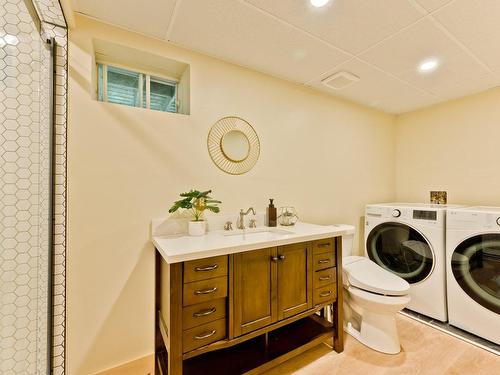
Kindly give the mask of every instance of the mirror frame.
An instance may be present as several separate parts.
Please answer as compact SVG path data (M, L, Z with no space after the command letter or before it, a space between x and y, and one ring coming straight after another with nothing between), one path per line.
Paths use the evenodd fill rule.
M209 154L212 160L217 167L228 174L237 175L243 174L251 170L258 160L260 153L260 141L253 127L245 120L239 117L233 116L228 116L220 119L211 127L207 139L207 145ZM248 154L243 160L235 160L223 150L223 140L226 135L234 131L241 132L246 138L248 142Z

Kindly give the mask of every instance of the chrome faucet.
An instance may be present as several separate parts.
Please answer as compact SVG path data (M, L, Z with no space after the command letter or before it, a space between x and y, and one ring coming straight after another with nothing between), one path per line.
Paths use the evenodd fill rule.
M251 207L245 212L244 213L243 209L240 209L239 217L237 220L237 228L240 229L245 229L244 220L244 216L252 212L254 216L256 213L253 207Z

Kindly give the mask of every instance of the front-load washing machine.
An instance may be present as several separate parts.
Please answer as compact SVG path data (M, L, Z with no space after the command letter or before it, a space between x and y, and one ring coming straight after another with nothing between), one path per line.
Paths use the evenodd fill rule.
M451 206L411 203L390 203L382 204L367 205L365 212L365 255L382 267L406 280L410 285L410 293L411 301L406 308L441 321L447 321L445 258L445 238L446 208Z
M447 276L449 323L500 345L500 207L468 207L468 208L448 210L447 218Z

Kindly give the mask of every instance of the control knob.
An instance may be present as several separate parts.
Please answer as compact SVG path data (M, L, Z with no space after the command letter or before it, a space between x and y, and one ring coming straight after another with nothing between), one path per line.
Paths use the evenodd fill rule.
M394 209L392 212L392 216L396 218L400 217L401 215L401 211L398 209Z

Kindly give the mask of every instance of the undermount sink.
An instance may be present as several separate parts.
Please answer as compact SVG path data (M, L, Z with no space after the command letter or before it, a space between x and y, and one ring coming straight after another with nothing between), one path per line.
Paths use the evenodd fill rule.
M246 236L263 235L271 234L278 235L288 235L293 233L293 232L278 228L271 228L265 227L263 228L249 228L241 230L240 229L232 231L226 232L225 231L224 236L243 236L248 237Z

